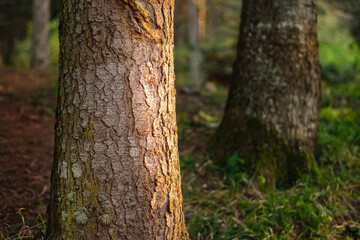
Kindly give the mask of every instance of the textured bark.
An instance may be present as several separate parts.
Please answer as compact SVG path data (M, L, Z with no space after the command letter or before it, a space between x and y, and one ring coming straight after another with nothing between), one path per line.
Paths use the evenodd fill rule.
M33 0L33 21L32 54L31 65L33 69L40 71L45 71L49 64L48 52L49 32L50 8L50 0Z
M224 117L220 126L210 143L209 149L213 157L218 161L224 163L226 158L235 153L247 159L247 166L254 171L258 169L258 174L263 175L269 184L273 185L278 180L284 181L293 179L300 173L307 168L315 150L317 141L320 95L320 69L318 57L318 45L316 27L316 10L315 1L311 0L245 0L243 4L242 17L238 47L238 53Z
M55 159L53 168L48 239L188 239L184 220L177 140L173 55L173 0L150 1L132 0L82 1L69 0L63 1L60 27L60 75L55 146Z

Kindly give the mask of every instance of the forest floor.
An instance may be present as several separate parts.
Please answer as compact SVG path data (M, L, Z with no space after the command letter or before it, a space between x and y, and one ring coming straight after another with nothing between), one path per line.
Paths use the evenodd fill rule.
M179 146L185 213L189 233L192 239L337 239L360 239L360 95L356 94L346 96L348 89L359 89L360 85L336 87L323 86L323 106L320 123L318 173L306 175L293 186L285 189L276 189L268 193L259 191L246 171L238 167L239 158L231 158L223 169L215 165L206 155L206 145L220 121L225 104L227 89L222 87L209 87L204 93L199 93L188 87L179 87L177 91L177 117L179 129ZM41 75L34 73L0 68L0 239L16 239L27 234L28 239L40 239L45 229L46 211L50 190L50 178L52 166L57 80L55 75Z
M54 81L50 80L53 77L39 75L34 73L25 73L8 69L0 69L0 188L0 230L11 229L16 225L22 226L22 218L18 210L22 209L21 213L24 217L26 224L30 224L30 220L37 218L40 214L44 215L46 211L46 206L49 199L50 187L50 179L52 163L54 131L55 117L54 118L55 94Z
M23 225L30 226L46 221L46 209L50 194L50 180L53 156L56 95L56 76L43 75L32 72L25 72L17 70L0 68L0 233L4 233L8 236L20 230ZM181 133L186 136L180 147L182 155L193 154L204 154L207 142L214 129L201 127L206 121L207 114L198 110L210 106L214 106L210 97L199 100L200 95L190 88L183 88L178 91L177 107L182 110L180 116L182 123L187 125ZM190 124L194 127L189 128Z

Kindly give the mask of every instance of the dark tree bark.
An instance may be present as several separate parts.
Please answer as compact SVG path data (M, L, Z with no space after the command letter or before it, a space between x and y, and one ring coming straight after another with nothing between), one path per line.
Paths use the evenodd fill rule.
M48 67L49 63L48 49L49 39L49 32L50 10L50 0L33 0L33 21L32 52L31 65L34 70L45 72Z
M62 15L60 25L60 75L55 144L55 160L53 166L48 239L188 239L184 218L178 153L175 102L173 54L173 0L111 0L103 1L97 0L87 1L68 0L62 2Z
M244 0L238 47L238 53L224 117L220 126L210 142L209 150L216 161L224 163L229 156L237 154L247 160L246 167L265 178L267 186L272 185L279 181L292 181L301 173L308 168L313 158L317 141L320 98L320 67L318 57L318 45L316 27L316 10L315 1L311 0Z

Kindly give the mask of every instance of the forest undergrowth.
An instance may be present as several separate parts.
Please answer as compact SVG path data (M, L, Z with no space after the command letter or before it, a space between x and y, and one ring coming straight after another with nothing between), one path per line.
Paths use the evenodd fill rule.
M293 185L279 185L271 192L262 192L256 187L253 175L248 173L242 165L245 161L235 155L226 160L226 165L222 167L215 165L206 153L207 143L219 124L225 105L227 88L219 85L201 93L179 83L191 82L184 73L189 67L186 53L183 57L181 51L176 51L183 61L175 60L177 71L177 117L179 129L179 146L185 214L189 234L192 240L229 239L360 239L360 72L360 57L358 45L354 44L347 29L341 26L334 15L323 13L329 10L324 7L319 15L320 60L322 67L322 103L316 164L311 171L305 174ZM0 69L0 239L42 239L46 230L46 205L49 198L50 177L53 148L56 95L56 76L41 76L24 69L28 68L30 45L30 33L17 47L17 52L14 57L15 67L23 69ZM57 20L51 23L51 48L55 49L51 57L52 71L57 69L58 50Z
M221 111L223 104L219 104L214 100L225 96L203 96L198 98L199 106L192 109L182 107L187 105L179 104L178 109L181 163L182 167L183 191L185 202L185 211L187 218L188 229L192 239L360 239L360 156L359 152L360 136L360 95L355 95L350 92L360 81L356 80L345 84L329 84L323 81L323 100L320 124L316 168L304 175L293 185L278 186L272 192L262 192L255 186L253 177L242 166L244 160L234 155L228 159L225 167L216 166L206 155L206 144L220 118ZM195 151L189 153L181 151L192 145ZM196 104L196 99L191 102ZM194 138L195 132L198 138Z
M359 152L360 136L360 96L353 93L352 89L360 89L360 78L341 84L330 84L323 81L323 101L321 114L317 163L317 170L304 175L292 186L279 186L272 192L262 192L255 185L253 179L242 166L243 160L235 155L229 158L225 167L216 166L206 155L206 144L219 123L225 103L227 90L219 85L215 93L187 93L186 88L178 87L177 111L179 130L179 144L185 212L188 229L192 239L360 239L360 156ZM6 122L9 118L1 118L1 144L0 149L3 157L14 153L7 149L18 143L23 147L22 154L39 162L44 159L39 172L31 169L32 165L18 165L30 160L17 155L12 161L19 161L15 167L20 171L16 173L7 173L2 166L2 182L6 182L6 177L23 175L25 178L13 178L13 184L15 193L29 192L42 197L33 201L33 195L25 195L17 202L10 199L12 215L11 222L4 222L4 213L0 216L1 229L0 238L5 239L17 239L21 237L28 239L41 239L46 229L46 202L50 190L33 185L16 183L16 181L34 180L49 186L49 178L51 169L52 145L43 146L44 142L52 142L53 134L46 124L53 123L55 104L55 91L51 84L43 85L39 88L24 89L24 85L16 85L19 80L14 80L13 70L6 78L0 77L1 95L0 105L4 107L16 101L16 108L7 114L20 114L20 120L27 122L20 131L25 132L29 124L36 124L39 135L20 135L9 142L7 138L12 131L11 127L17 124L13 122ZM24 72L21 77L32 76ZM2 196L7 193L1 189ZM30 149L43 149L38 151Z

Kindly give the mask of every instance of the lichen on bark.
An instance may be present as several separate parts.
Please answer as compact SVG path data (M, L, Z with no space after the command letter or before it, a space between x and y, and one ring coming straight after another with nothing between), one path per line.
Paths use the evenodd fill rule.
M62 2L62 14L60 24L60 70L54 162L51 193L48 239L188 239L185 223L182 202L175 110L174 70L173 61L173 1L130 1L120 0L98 1L81 1L70 0Z

